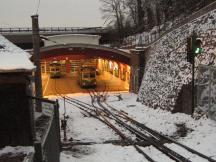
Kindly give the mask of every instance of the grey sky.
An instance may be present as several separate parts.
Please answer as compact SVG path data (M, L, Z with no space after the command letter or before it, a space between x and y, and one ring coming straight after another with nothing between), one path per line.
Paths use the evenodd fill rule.
M39 15L39 23L41 27L52 26L74 27L103 26L103 22L102 17L100 10L100 4L99 0L40 0L40 5L38 13ZM37 9L37 5L39 0L0 0L0 27L27 27L25 26L31 27L31 15L35 14Z

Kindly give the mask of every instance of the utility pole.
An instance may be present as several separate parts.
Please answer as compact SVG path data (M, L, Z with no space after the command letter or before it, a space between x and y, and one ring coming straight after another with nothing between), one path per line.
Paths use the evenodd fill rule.
M33 52L34 63L36 67L35 76L35 96L39 98L42 98L42 86L41 75L40 58L40 43L39 28L38 19L38 15L32 15L32 28L33 50L34 54ZM39 112L43 111L42 110L42 105L41 101L37 100L36 101L36 110Z

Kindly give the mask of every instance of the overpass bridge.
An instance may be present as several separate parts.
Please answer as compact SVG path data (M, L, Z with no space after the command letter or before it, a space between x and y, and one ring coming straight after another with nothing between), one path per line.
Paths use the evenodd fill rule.
M107 29L106 28L98 27L43 27L39 29L39 30L41 34L53 35L64 34L97 34L106 33L107 31ZM32 34L32 28L28 27L18 27L16 28L0 28L0 33L4 35L11 35L28 34Z
M101 36L101 43L105 43L109 41L112 37L111 37L107 28L97 27L42 27L38 30L40 30L40 34L46 36L58 35L73 34L86 34L97 35ZM4 36L9 40L18 46L23 49L31 49L32 47L32 28L28 27L18 27L16 28L0 28L0 34ZM41 40L41 46L43 46L43 42Z

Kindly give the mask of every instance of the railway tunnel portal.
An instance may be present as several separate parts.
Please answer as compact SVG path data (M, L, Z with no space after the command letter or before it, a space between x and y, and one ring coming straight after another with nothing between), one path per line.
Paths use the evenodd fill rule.
M52 39L51 43L49 42L45 42L45 47L40 48L41 60L41 67L43 83L43 94L48 95L57 94L56 89L60 93L69 93L86 92L86 88L81 88L78 83L79 77L79 67L84 64L90 66L94 66L96 70L97 85L95 88L96 90L101 91L105 89L109 91L126 91L137 92L139 87L139 80L141 80L140 67L141 62L139 53L133 51L117 49L99 45L92 40L90 43L81 41L81 43L76 41L76 42L65 40L67 41ZM54 62L58 62L60 65L61 77L57 78L50 77L50 65Z

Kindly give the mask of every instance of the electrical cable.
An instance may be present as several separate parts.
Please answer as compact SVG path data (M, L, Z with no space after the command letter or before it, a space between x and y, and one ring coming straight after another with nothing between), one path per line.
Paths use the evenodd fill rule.
M36 15L38 15L38 11L40 6L40 0L38 0L37 10L36 11Z

